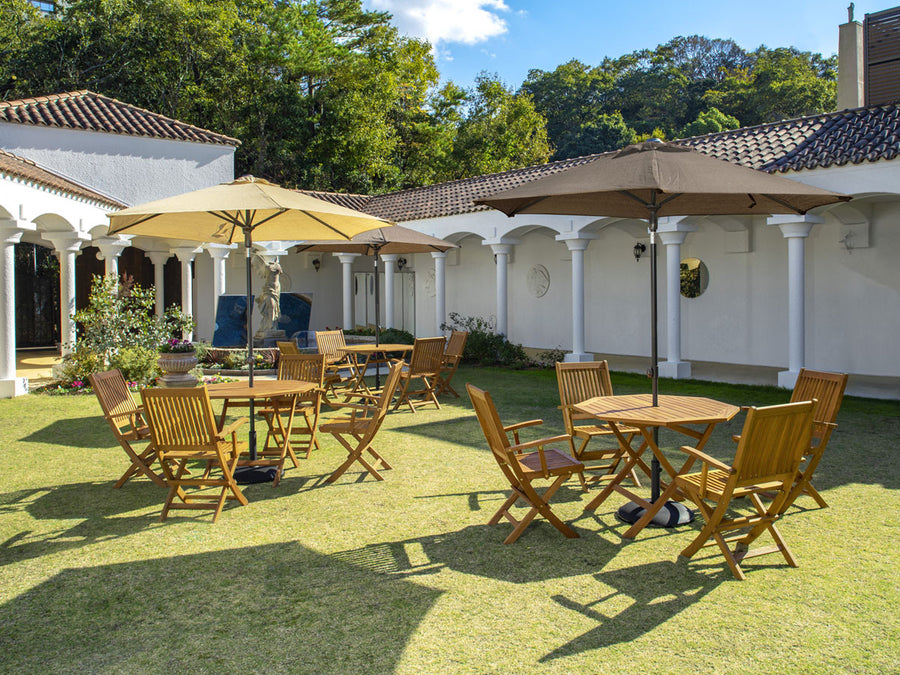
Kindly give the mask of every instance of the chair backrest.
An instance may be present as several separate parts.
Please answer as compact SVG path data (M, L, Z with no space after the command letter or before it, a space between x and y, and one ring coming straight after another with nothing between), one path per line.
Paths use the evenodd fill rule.
M606 360L597 362L586 362L556 363L556 371L561 405L565 408L586 400L600 396L612 396L613 392L608 365Z
M370 417L361 442L366 444L370 443L380 428L385 418L397 388L403 368L403 360L392 360L387 378L379 396L374 406L374 414Z
M410 359L409 370L410 375L434 373L439 372L444 352L444 347L445 341L443 337L434 337L432 338L416 338Z
M513 461L510 455L510 443L491 397L488 392L467 383L466 388L474 408L478 420L489 447L496 461L511 484L516 484L521 480L518 463Z
M446 348L444 354L445 357L456 359L461 359L463 354L465 345L469 334L467 331L461 331L453 330L447 341Z
M276 345L280 352L282 356L287 355L300 354L299 349L295 341L276 341Z
M323 387L325 369L325 354L283 354L279 362L277 380L296 380L313 383Z
M848 374L843 374L809 370L802 368L799 374L792 393L791 402L807 401L815 398L818 402L814 417L816 423L835 423L848 380ZM817 426L813 438L820 438L824 432L823 428Z
M205 387L198 388L142 389L141 395L153 443L163 453L168 450L193 449L216 446L217 438L216 420L208 393Z
M138 408L120 370L116 369L108 371L89 375L89 380L103 412L116 435L128 435L131 425L131 419L127 414L138 412Z
M343 358L346 354L340 350L346 346L344 335L342 330L332 330L328 331L315 331L318 353L324 354L331 359L338 359Z
M742 431L733 464L735 472L731 477L736 487L769 482L793 482L803 454L810 446L816 400L756 408L750 408Z

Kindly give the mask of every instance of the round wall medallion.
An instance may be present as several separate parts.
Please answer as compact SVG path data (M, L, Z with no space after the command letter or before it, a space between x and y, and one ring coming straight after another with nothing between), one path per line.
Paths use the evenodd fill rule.
M527 273L527 287L529 292L536 297L542 297L548 292L550 285L550 276L548 270L542 265L536 265Z

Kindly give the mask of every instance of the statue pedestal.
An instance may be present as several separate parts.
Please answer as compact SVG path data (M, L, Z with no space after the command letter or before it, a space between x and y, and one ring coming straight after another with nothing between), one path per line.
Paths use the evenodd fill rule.
M264 335L257 332L254 336L253 343L254 347L259 347L264 348L276 346L276 341L285 340L286 338L286 332L283 330L275 330L273 331L267 331Z

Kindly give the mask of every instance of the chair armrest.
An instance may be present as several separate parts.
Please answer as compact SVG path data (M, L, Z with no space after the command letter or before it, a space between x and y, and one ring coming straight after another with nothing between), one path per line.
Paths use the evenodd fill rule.
M681 450L704 463L717 469L722 470L730 474L735 472L733 467L691 446L682 446Z
M569 443L571 439L571 436L567 434L562 434L553 437L549 437L517 444L509 447L509 450L513 452L518 453L528 449L536 447L542 449L544 445L552 443L564 442Z
M509 425L504 427L504 432L516 431L523 428L539 425L543 424L543 420L535 419L536 420L531 420Z

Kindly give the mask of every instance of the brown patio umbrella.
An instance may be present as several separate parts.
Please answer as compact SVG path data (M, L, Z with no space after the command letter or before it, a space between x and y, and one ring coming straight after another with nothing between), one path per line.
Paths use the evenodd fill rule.
M296 247L298 251L332 252L343 253L356 253L374 257L375 273L375 329L376 347L379 343L380 333L379 323L380 309L378 266L378 255L383 254L407 254L431 252L435 251L442 252L458 246L456 244L398 225L389 227L373 229L354 236L348 241L306 241ZM376 387L380 386L380 369L376 365Z
M816 207L849 200L849 197L704 155L688 147L657 141L647 141L612 153L601 155L594 160L475 201L502 211L511 217L517 214L546 214L604 216L645 219L649 221L651 284L651 369L653 406L658 402L657 281L656 237L658 217L682 215L744 215L803 214ZM659 463L654 459L652 485L654 502L659 493Z
M132 207L109 214L109 234L121 233L200 242L226 244L243 242L246 249L247 303L247 333L249 362L249 385L253 386L253 358L250 249L253 241L295 241L316 238L347 239L366 230L391 226L390 222L291 190L252 176L244 176L233 181ZM251 457L255 458L256 442L252 399L250 441Z

